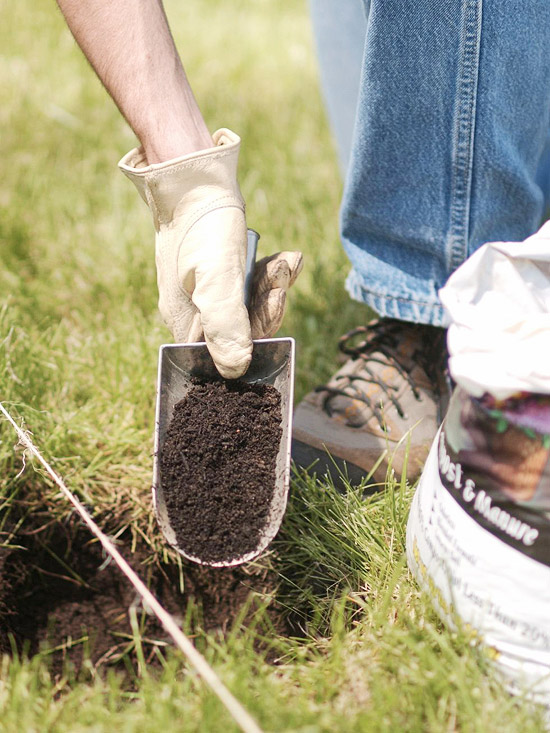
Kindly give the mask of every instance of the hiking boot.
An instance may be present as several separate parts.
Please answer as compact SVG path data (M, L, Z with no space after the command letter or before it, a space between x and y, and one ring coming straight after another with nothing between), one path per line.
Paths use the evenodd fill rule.
M382 317L341 337L339 349L350 358L328 383L309 393L296 409L294 417L292 456L297 466L312 469L319 475L329 472L336 484L341 482L340 471L354 483L358 483L371 473L370 483L384 483L389 461L399 477L405 466L409 480L417 478L445 412L450 396L450 381L447 370L446 330L442 328Z

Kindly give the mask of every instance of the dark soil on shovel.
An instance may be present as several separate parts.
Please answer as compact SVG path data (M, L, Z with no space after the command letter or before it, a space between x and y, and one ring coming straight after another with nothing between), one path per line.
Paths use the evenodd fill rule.
M262 384L253 385L238 381L226 382L216 381L196 383L176 406L166 434L160 458L161 480L169 518L180 548L189 555L206 562L228 562L255 550L266 526L275 486L276 460L282 435L280 394L273 386Z

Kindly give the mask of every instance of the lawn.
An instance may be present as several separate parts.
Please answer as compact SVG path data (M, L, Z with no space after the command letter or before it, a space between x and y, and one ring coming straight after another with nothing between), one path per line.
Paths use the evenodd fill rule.
M266 731L544 731L542 718L523 701L509 697L491 671L490 662L465 633L445 629L409 575L404 558L405 524L414 487L389 477L384 492L365 500L361 486L339 495L328 481L296 474L283 527L269 554L232 576L189 568L165 545L153 518L150 496L157 350L170 336L157 315L152 223L133 187L116 169L117 161L136 141L74 44L52 0L1 1L0 138L2 160L0 234L0 398L148 584L172 610L227 686ZM58 489L18 443L11 426L0 423L0 553L1 595L0 731L134 732L238 730L226 711L170 645L80 523ZM291 293L283 334L297 340L297 398L330 375L337 361L337 336L368 318L365 308L350 301L343 288L347 265L338 241L337 215L341 181L320 98L306 4L303 0L170 0L165 4L186 68L210 129L226 126L241 134L240 184L247 202L248 223L261 233L260 256L281 249L301 249L305 256L305 270ZM111 639L99 658L94 646L103 623ZM218 624L222 598L226 622Z

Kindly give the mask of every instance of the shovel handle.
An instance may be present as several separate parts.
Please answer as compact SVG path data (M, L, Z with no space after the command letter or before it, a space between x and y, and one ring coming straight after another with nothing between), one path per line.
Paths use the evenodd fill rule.
M248 237L247 243L246 266L245 271L244 294L244 301L247 308L249 309L252 292L252 286L255 262L256 258L257 245L260 235L254 230L249 228L247 233Z

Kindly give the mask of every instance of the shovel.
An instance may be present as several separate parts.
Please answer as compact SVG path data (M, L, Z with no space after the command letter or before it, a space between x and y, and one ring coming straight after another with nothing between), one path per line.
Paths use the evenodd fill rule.
M153 475L153 503L158 524L167 542L187 559L199 564L221 567L235 566L249 561L258 556L269 544L277 533L284 515L289 490L291 430L294 376L294 341L291 337L254 340L252 360L247 372L240 380L253 384L267 384L277 388L281 398L281 420L282 434L276 459L274 491L267 518L254 550L230 559L213 562L204 560L179 546L168 516L161 479L160 458L168 426L172 418L174 407L188 392L196 378L208 380L220 379L205 343L167 344L161 346L159 353ZM248 242L245 284L245 303L249 304L257 243L259 235L252 230L248 230ZM200 515L193 520L200 522Z

